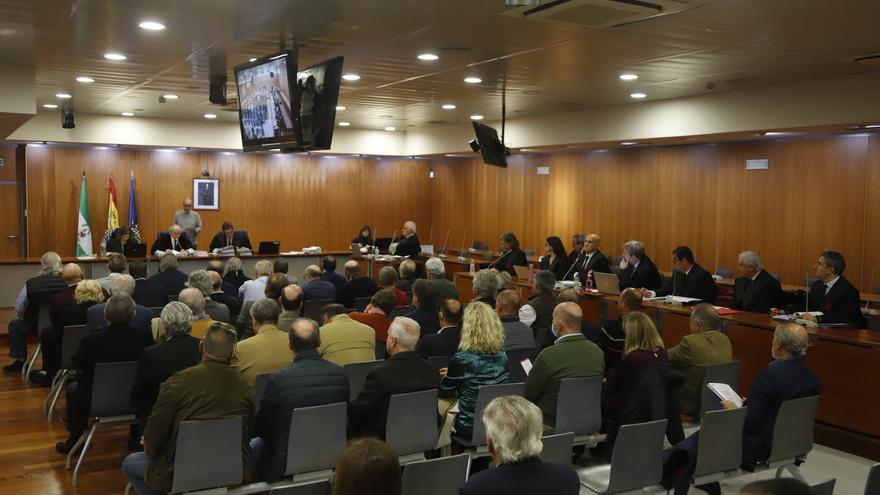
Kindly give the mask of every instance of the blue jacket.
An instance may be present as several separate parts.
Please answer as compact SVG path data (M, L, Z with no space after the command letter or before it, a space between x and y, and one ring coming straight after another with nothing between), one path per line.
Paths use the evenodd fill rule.
M460 495L528 495L535 494L578 495L580 488L580 484L577 473L569 466L543 462L537 456L513 463L505 463L493 468L487 469L473 475L460 490Z
M459 413L456 417L454 426L457 433L469 436L472 432L474 417L474 411L480 387L486 385L500 384L508 382L507 359L507 354L503 350L493 354L476 354L465 351L458 351L452 358L448 367L447 375L442 379L439 395L446 398L454 396L457 391L459 399Z
M106 302L91 306L87 311L87 327L89 331L94 331L106 328L107 324L104 315ZM136 311L134 319L128 322L128 326L142 330L151 331L151 321L154 315L151 309L136 303Z

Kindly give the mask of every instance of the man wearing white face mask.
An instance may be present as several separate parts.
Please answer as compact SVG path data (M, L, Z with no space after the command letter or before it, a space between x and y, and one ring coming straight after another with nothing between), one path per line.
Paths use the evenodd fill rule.
M586 339L581 332L582 311L579 305L571 302L562 302L553 311L551 330L556 339L553 345L543 350L538 356L526 381L525 398L538 405L543 412L545 431L553 431L559 390L562 379L596 376L603 376L605 370L603 352L596 344Z

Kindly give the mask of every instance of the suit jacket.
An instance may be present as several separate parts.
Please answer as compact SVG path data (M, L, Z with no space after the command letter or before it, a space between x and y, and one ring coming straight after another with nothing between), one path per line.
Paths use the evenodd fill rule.
M253 249L250 241L246 233L242 231L234 231L233 233L231 245L237 247L244 247L248 249ZM227 239L224 233L220 231L213 237L209 247L209 252L223 247L227 246Z
M63 330L65 326L86 325L88 321L88 309L97 303L91 302L86 302L88 303L76 304L68 306L63 309L58 317L53 323L53 327L58 344L58 349L60 352L61 343L63 339Z
M421 253L421 246L417 234L414 234L408 237L403 237L399 240L396 248L395 255L400 256L407 256L414 257Z
M778 360L771 363L769 367L762 371L752 383L746 403L747 411L743 434L743 454L742 467L748 470L753 470L756 462L766 460L770 453L776 416L783 401L820 394L820 381L817 375L807 368L803 360L794 358L785 360Z
M287 446L292 413L297 408L316 406L349 401L349 380L343 368L320 358L316 349L302 352L295 357L292 364L270 375L267 380L265 392L257 414L255 435L263 439L263 454L259 461L259 468L262 479L271 483L283 478L286 467Z
M607 380L604 387L602 401L603 417L613 421L619 421L633 395L639 387L642 372L658 363L668 361L667 351L663 348L654 350L635 350L622 357L616 369L608 370L606 374Z
M150 250L151 254L158 251L175 250L172 246L172 240L170 235L161 235L153 244ZM191 241L183 235L178 239L179 245L177 251L193 249L194 247Z
M338 292L344 287L345 287L348 281L345 277L335 272L323 271L321 275L321 279L326 281L332 283Z
M384 440L386 431L386 421L390 399L392 395L439 388L441 377L436 366L412 351L393 354L384 363L367 374L364 388L349 407L349 418L354 431L363 435L376 436Z
M52 296L49 302L50 312L50 319L55 327L56 326L56 322L60 317L63 310L67 307L75 305L74 293L78 284L69 285L69 286Z
M459 299L459 293L457 288L454 283L443 277L435 278L429 280L433 286L437 301L441 302L447 299Z
M611 269L607 256L597 249L589 256L582 252L580 252L578 257L575 262L575 267L571 273L577 273L581 283L585 284L587 273L591 272L612 273ZM566 279L573 279L574 275L570 274Z
M815 282L810 289L809 300L809 311L823 311L823 315L820 319L820 323L846 323L861 328L864 324L862 317L859 292L845 277L841 276L825 295L825 284L820 280Z
M769 313L771 307L781 307L782 290L780 282L774 277L762 269L754 280L744 277L738 277L735 282L731 307L734 309L754 312Z
M471 476L466 483L460 490L460 495L529 495L541 493L560 495L577 495L580 490L580 482L577 474L570 466L543 462L537 457L532 457L518 462L502 464L494 468L484 470Z
M153 275L147 279L160 283L164 287L166 296L178 296L180 292L186 287L187 275L178 269L170 268Z
M563 337L553 345L540 352L526 380L525 398L539 406L543 412L544 424L551 427L555 427L555 418L559 391L562 379L596 376L603 376L605 371L603 351L595 344L587 340L583 335L578 333Z
M176 443L180 422L193 419L215 419L237 416L243 416L242 441L243 473L245 481L251 477L251 458L249 444L255 412L253 388L241 374L224 363L211 361L203 362L174 374L163 383L144 432L144 450L150 460L145 473L145 483L156 490L167 491L171 489Z
M506 271L515 277L516 273L514 266L521 266L525 267L528 266L527 257L523 251L519 249L514 249L501 256L498 261L492 266L500 271L502 270Z
M141 278L135 280L135 289L133 298L136 303L148 307L163 307L167 302L167 294L165 286L157 280Z
M232 321L230 318L231 312L229 308L225 304L215 301L211 298L206 298L205 307L205 313L213 320L228 323Z
M201 353L199 349L199 340L189 335L177 335L172 338L144 349L140 356L137 373L130 395L130 401L138 417L145 422L151 412L159 392L160 385L172 375L181 370L194 366L201 361Z
M335 300L336 294L336 288L332 283L325 280L316 279L304 283L301 287L304 294L304 300Z
M534 330L545 328L549 329L552 323L552 312L556 305L556 296L551 292L546 293L541 292L529 299L527 303L535 310L536 318L530 327Z
M229 310L230 321L234 321L238 316L242 309L242 305L239 299L229 295L222 291L218 291L210 293L210 299L218 303L224 304Z
M440 327L438 309L418 308L403 316L405 316L414 320L420 325L420 336L423 337L427 335L434 334L438 331Z
M371 277L361 276L349 280L345 286L337 292L336 302L342 304L347 308L355 308L355 299L363 297L372 297L379 289L378 285Z
M415 351L421 356L426 359L432 356L453 356L457 351L459 346L461 334L461 328L457 326L442 327L437 333L423 336L419 340Z
M112 238L108 239L106 243L105 250L108 253L118 253L128 255L138 244L136 240L132 237L130 237L123 247L120 239L116 239Z
M352 363L375 360L375 331L370 327L352 319L346 314L341 314L334 317L331 322L324 325L320 328L320 338L321 344L318 350L322 358L341 366Z
M540 270L548 270L554 273L558 281L564 280L569 271L569 263L568 258L560 257L557 256L551 263L550 256L542 256L540 259Z
M620 283L620 289L622 290L629 287L644 288L651 290L656 290L661 287L662 281L659 272L654 264L648 256L644 256L637 267L630 266L625 270L621 270L618 275Z
M622 323L621 319L605 321L601 327L602 333L602 347L605 359L605 363L606 371L617 367L621 359L625 342L625 334L622 327Z
M717 288L713 277L707 271L697 264L694 264L686 276L684 272L674 271L672 277L665 282L664 285L655 291L658 297L670 295L687 297L700 299L702 302L714 303L717 293Z
M223 280L233 286L235 290L233 294L229 294L237 298L237 290L247 281L251 279L244 274L240 269L236 271L230 272L223 276ZM224 287L224 293L226 290Z
M685 381L680 390L679 395L681 412L691 416L698 416L700 409L702 394L702 383L706 365L725 363L732 361L732 348L729 338L724 333L717 331L708 331L698 334L690 334L683 337L679 344L668 351L669 362L675 367L682 370L685 374Z
M96 304L88 308L87 313L87 323L88 331L93 332L108 327L104 315L106 305L106 301L105 303ZM136 311L134 319L129 322L128 326L141 330L150 331L151 327L151 321L154 316L153 311L142 305L136 304Z
M288 332L292 325L300 316L298 311L290 311L282 309L282 311L278 318L278 323L277 321L276 327L280 330L284 332Z
M293 360L293 353L289 346L288 334L271 325L267 324L261 327L255 335L238 342L232 362L232 366L240 371L250 383L254 387L258 375L277 371L289 365Z

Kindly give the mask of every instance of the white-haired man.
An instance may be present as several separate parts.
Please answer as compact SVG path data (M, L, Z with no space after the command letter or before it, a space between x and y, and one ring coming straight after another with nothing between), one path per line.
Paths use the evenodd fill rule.
M483 419L486 429L486 439L490 454L497 467L474 474L460 491L461 495L513 495L543 493L562 495L577 495L581 486L577 474L570 466L543 462L539 457L543 448L541 439L543 428L541 410L524 398L516 396L504 396L492 400L483 412Z
M445 267L444 263L440 258L432 257L426 261L425 266L427 277L433 286L437 301L441 302L447 299L459 299L459 293L455 284L446 278L445 273Z
M244 282L239 289L239 297L244 305L250 301L254 301L263 297L268 278L273 272L272 262L268 260L260 260L255 265L255 279Z
M104 313L107 302L92 305L87 311L87 326L90 331L95 331L106 327L106 321L104 317ZM125 274L116 277L112 280L109 287L109 291L111 295L124 294L133 297L135 286L135 280L129 275ZM130 327L148 331L151 329L151 321L154 315L150 308L135 303L136 313L134 317L129 323Z
M779 307L782 294L780 282L774 277L765 271L759 254L754 251L744 251L738 255L737 269L740 275L735 282L731 308L735 309L755 312L768 313L772 307Z
M168 230L168 236L160 235L158 239L152 245L151 250L158 258L170 253L176 253L179 255L192 254L195 245L187 237L183 236L183 228L177 224L173 224Z
M416 231L416 223L410 220L405 222L402 231L402 235L399 239L396 249L395 254L399 256L403 256L416 257L421 251L421 246Z

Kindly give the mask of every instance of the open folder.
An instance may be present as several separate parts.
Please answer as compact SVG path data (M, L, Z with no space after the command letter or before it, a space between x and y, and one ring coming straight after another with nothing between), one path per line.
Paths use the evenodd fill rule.
M728 401L734 404L738 407L742 407L743 403L742 399L728 384L722 383L710 383L706 385L721 401Z

